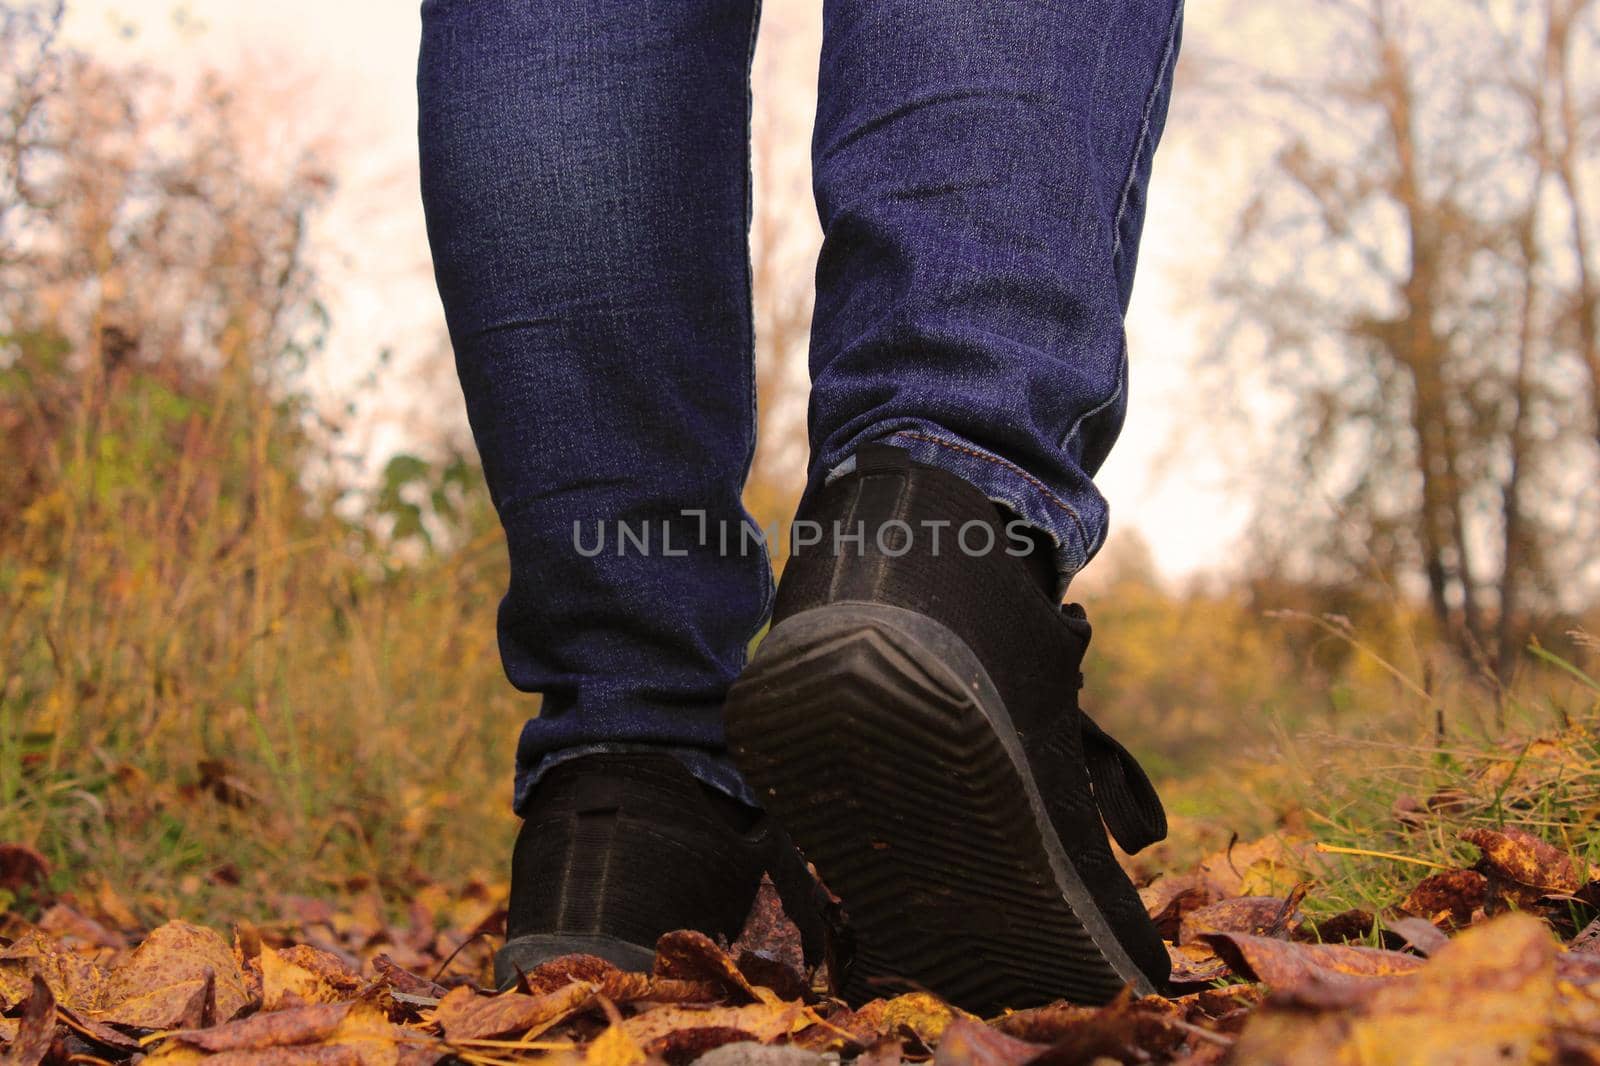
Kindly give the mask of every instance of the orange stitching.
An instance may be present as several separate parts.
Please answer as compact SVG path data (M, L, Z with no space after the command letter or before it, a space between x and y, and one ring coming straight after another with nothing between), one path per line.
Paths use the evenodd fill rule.
M1021 477L1036 488L1049 500L1054 503L1067 514L1078 528L1082 542L1087 545L1089 539L1081 518L1074 508L1058 497L1043 483L1023 469L1008 461L977 449L911 430L904 430L891 434L891 437L907 437L932 443L999 465Z

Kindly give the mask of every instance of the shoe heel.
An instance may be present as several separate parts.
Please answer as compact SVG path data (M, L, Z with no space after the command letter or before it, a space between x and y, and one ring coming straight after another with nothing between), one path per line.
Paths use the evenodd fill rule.
M880 604L836 602L791 616L773 629L730 694L725 711L729 743L742 772L845 905L858 949L844 992L854 1001L891 993L899 987L926 987L978 1013L1068 999L1088 1003L1107 1002L1129 984L1141 995L1154 989L1118 941L1053 831L998 693L972 651L942 624L916 612Z

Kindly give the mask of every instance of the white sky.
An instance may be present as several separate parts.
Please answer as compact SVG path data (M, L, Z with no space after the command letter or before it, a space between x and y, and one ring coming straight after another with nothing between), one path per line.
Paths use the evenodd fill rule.
M293 98L312 129L338 138L340 187L320 229L334 330L328 350L339 360L319 369L318 387L331 403L368 369L380 348L394 349L396 378L416 380L405 368L419 356L438 352L445 330L429 267L416 181L414 72L419 20L415 0L190 0L68 0L67 40L111 60L143 59L181 80L210 65L226 71L276 72L307 83ZM1114 532L1136 527L1150 543L1161 571L1174 578L1228 564L1248 507L1228 484L1230 455L1212 455L1212 446L1235 422L1242 430L1249 420L1242 410L1214 412L1205 426L1190 383L1199 326L1210 312L1203 281L1221 254L1223 227L1248 161L1226 158L1213 138L1183 134L1181 100L1158 157L1129 328L1132 365L1130 414L1121 440L1097 481L1111 502ZM371 421L365 446L376 454L407 447L423 404L460 406L459 394L431 379L423 387L397 389L390 409ZM765 0L763 48L788 48L811 41L819 0ZM756 99L757 112L810 107L815 61L782 80L784 99ZM1203 42L1222 5L1191 5L1186 40ZM808 201L796 201L793 209L815 215Z

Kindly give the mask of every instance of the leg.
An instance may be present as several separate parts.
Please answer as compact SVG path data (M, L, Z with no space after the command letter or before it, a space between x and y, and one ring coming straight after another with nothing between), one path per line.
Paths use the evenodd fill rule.
M715 531L747 521L739 498L753 447L752 335L748 262L748 72L756 15L756 0L716 0L646 5L588 0L427 0L418 83L423 196L436 271L474 435L508 542L511 577L498 617L504 669L517 689L544 694L540 714L526 725L517 753L519 812L540 772L554 762L597 745L670 747L728 792L743 788L722 758L721 701L768 606L770 576L763 551L716 551Z
M748 790L725 754L720 705L770 602L770 568L739 499L753 448L753 369L748 257L748 74L757 0L632 3L625 0L425 0L419 86L422 189L437 276L474 434L510 550L510 586L498 613L505 672L517 688L544 694L540 715L526 724L517 752L516 808L525 818L514 854L506 946L496 958L502 984L551 957L579 951L647 970L659 935L683 927L733 939L766 869L779 884L809 885L783 834L748 804Z
M845 991L854 999L925 987L982 1014L1066 997L1090 1003L1164 987L1168 954L1106 838L1133 852L1166 835L1165 814L1151 783L1131 755L1080 711L1077 695L1090 628L1081 608L1060 605L1058 574L1070 576L1104 540L1107 508L1090 481L1119 430L1126 395L1123 328L1151 156L1164 119L1182 0L827 0L814 160L816 193L824 231L813 333L812 474L768 635L728 699L729 732L742 769L849 913L857 954ZM1055 558L1040 569L1025 560L1042 538Z
M1059 547L1058 566L1068 576L1098 550L1106 534L1107 506L1090 481L1119 432L1126 404L1126 357L1122 319L1129 299L1153 152L1163 126L1180 31L1181 0L1015 0L975 5L957 0L830 1L826 7L820 99L813 149L815 190L824 231L812 342L812 485L848 466L859 444L875 440L899 444L919 460L954 471L1049 535Z

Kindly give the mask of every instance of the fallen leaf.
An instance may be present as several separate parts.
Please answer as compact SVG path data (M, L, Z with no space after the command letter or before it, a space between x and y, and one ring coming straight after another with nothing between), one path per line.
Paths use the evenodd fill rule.
M1363 939L1371 934L1375 927L1375 917L1372 912L1361 909L1351 909L1319 921L1315 927L1316 940L1325 943L1337 943L1346 941Z
M918 992L905 994L886 1000L873 1000L854 1013L850 1027L853 1031L859 1028L872 1036L913 1035L929 1048L933 1047L950 1024L959 1019L975 1021L977 1017L947 1003L931 993Z
M1341 944L1307 944L1233 933L1215 933L1203 937L1236 973L1264 982L1275 991L1319 1005L1345 1001L1366 982L1378 981L1412 972L1424 964L1417 956L1381 949Z
M1484 876L1473 870L1453 870L1424 877L1398 907L1407 914L1455 928L1469 924L1475 911L1483 906L1487 898L1488 884Z
M1205 984L1225 977L1231 972L1225 961L1207 943L1194 943L1182 945L1168 945L1170 967L1169 980L1177 985Z
M1507 827L1504 831L1476 828L1461 832L1461 838L1475 845L1482 851L1485 864L1501 875L1520 884L1550 892L1569 893L1577 891L1588 879L1588 873L1581 861L1525 831L1514 827Z
M775 962L798 974L804 974L806 968L801 933L784 910L779 892L769 877L764 875L749 914L739 935L730 948L730 954L738 960L747 952Z
M65 903L58 902L50 907L41 917L38 924L40 930L53 936L70 945L74 944L87 948L121 949L127 946L126 938Z
M1180 945L1197 943L1204 934L1223 932L1247 933L1260 936L1282 937L1297 914L1299 904L1305 889L1302 885L1291 898L1245 896L1222 900L1192 911L1182 919L1178 941Z
M631 1066L648 1061L645 1053L620 1026L613 1024L591 1042L584 1055L584 1066Z
M6 1066L40 1066L54 1042L56 1027L56 998L49 985L36 974L30 981L30 992L24 1003L16 1034L5 1057Z
M667 1005L650 1008L622 1022L622 1028L637 1044L646 1045L676 1030L697 1029L716 1029L735 1030L745 1035L741 1039L767 1043L789 1035L807 1022L801 1004L753 1004L744 1006L698 1008Z
M1433 924L1421 918L1409 917L1387 922L1387 928L1400 937L1424 956L1431 956L1438 953L1449 941L1448 937Z
M735 1028L703 1027L676 1029L664 1033L643 1045L642 1049L647 1059L664 1061L671 1066L694 1063L704 1066L703 1056L719 1048L736 1047L746 1051L737 1058L738 1066L749 1066L753 1056L748 1051L772 1047L755 1041L751 1034ZM791 1050L785 1047L773 1050Z
M286 1007L335 1002L350 998L362 983L335 955L304 945L297 945L280 951L264 945L260 951L263 1009L271 1011Z
M979 1022L958 1018L947 1026L938 1044L933 1061L936 1066L1021 1066L1036 1059L1046 1048L1041 1045L1021 1040Z
M92 959L67 950L37 929L30 928L0 952L0 1007L18 1004L30 996L32 979L37 976L45 980L57 1002L81 1009L92 1009L99 1006L105 993L105 978L99 967Z
M1236 844L1202 861L1198 870L1201 880L1216 899L1244 895L1287 896L1302 882L1313 879L1320 868L1308 839L1303 836L1277 833L1248 844Z
M449 990L443 986L409 971L397 964L387 954L379 954L372 959L373 970L395 991L414 996L438 999L446 995Z
M206 1028L178 1031L170 1034L163 1047L168 1043L193 1047L209 1052L250 1051L322 1042L333 1035L356 1004L348 1002L307 1006L272 1012L262 1012L240 1020Z
M1273 1062L1289 1066L1335 1063L1441 1063L1462 1064L1553 1061L1555 1057L1554 1025L1557 1010L1556 943L1538 920L1523 914L1509 914L1469 930L1447 944L1424 968L1392 981L1369 985L1367 995L1335 1004L1339 1009L1319 1009L1304 1001L1271 1001L1248 1022L1234 1051L1235 1062Z
M42 884L49 877L50 867L44 856L34 848L18 843L0 843L0 889L12 892Z
M464 987L455 989L441 1000L432 1016L448 1040L484 1039L522 1033L554 1024L588 1005L595 997L594 985L575 982L535 997L513 991L491 996L483 995Z
M1030 1062L1035 1066L1074 1066L1107 1058L1120 1062L1148 1061L1152 1056L1165 1054L1182 1045L1189 1037L1176 1005L1159 997L1134 998L1126 992L1111 1003L1088 1012L1066 1028L1049 1046Z
M180 1022L195 993L208 979L214 981L216 1017L223 1022L235 1016L248 1000L243 973L230 946L214 930L175 920L155 929L146 940L106 975L104 1006L95 1017L117 1024L154 1029L170 1028Z
M689 981L711 981L721 984L729 993L754 1002L761 998L731 958L705 934L690 929L664 934L657 942L654 976Z
M1162 876L1138 890L1140 899L1164 940L1176 941L1179 937L1181 920L1187 914L1216 900L1200 875L1196 874Z

